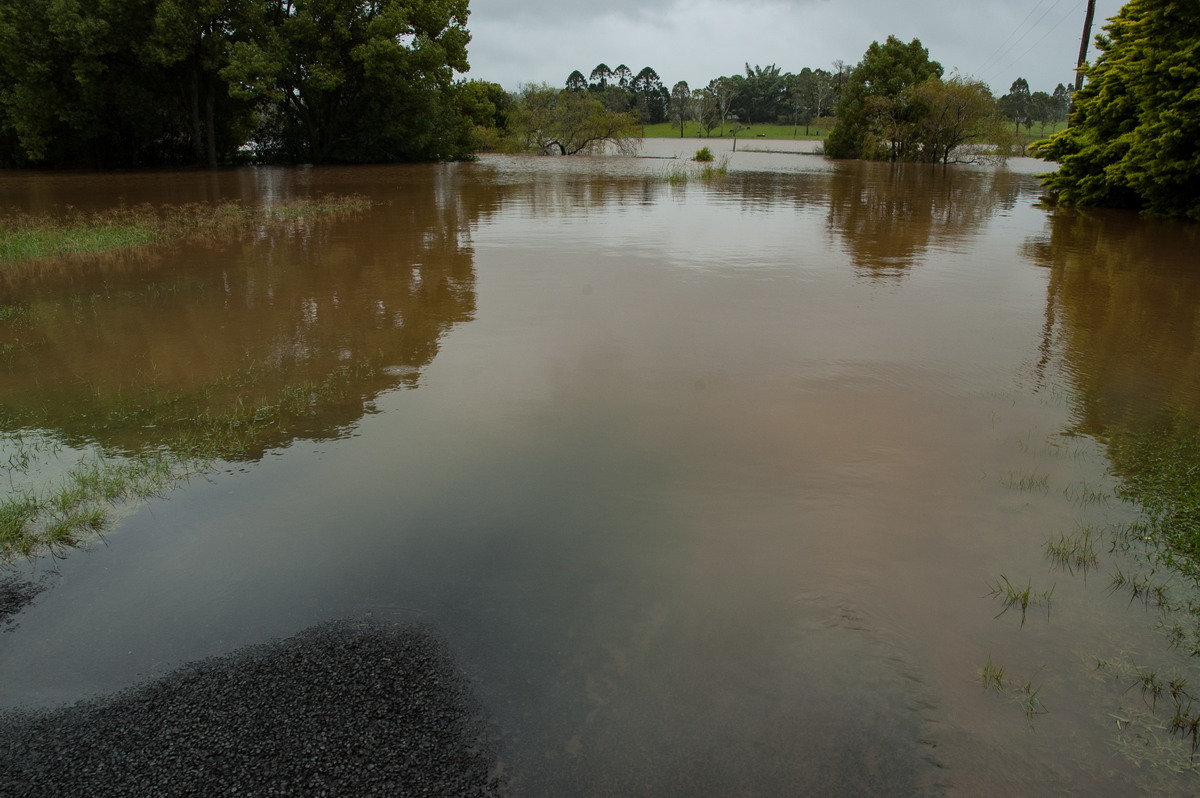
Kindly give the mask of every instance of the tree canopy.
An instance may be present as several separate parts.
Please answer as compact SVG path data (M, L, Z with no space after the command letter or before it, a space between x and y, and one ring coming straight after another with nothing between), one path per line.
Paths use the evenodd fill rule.
M576 70L567 77L566 88L574 92L587 91L599 99L608 110L616 113L635 112L641 123L656 124L667 120L670 112L671 92L667 89L656 71L648 65L635 74L626 64L620 64L614 69L601 62L593 68L586 80L582 71Z
M984 142L1000 145L1001 157L1007 149L1006 135L1001 126L996 102L986 84L955 76L943 82L941 64L929 59L928 52L916 38L907 44L892 36L883 44L873 43L843 85L835 114L837 121L824 149L828 157L899 161L946 162L960 158L963 145ZM973 161L981 156L975 151L967 157Z
M186 164L214 165L252 152L260 159L282 162L376 162L468 157L474 149L471 121L460 107L461 84L454 83L454 72L466 72L468 0L57 0L50 2L0 0L0 166L37 165L104 168Z
M1200 79L1200 3L1169 0L1130 0L1105 28L1108 34L1096 37L1100 54L1094 64L1084 69L1088 83L1074 95L1075 107L1068 128L1034 145L1035 155L1061 163L1058 171L1042 177L1053 199L1064 205L1099 206L1134 209L1158 215L1200 219Z
M851 72L843 88L835 113L837 123L831 132L824 151L832 158L867 158L897 160L906 160L906 140L899 134L904 126L916 120L917 110L906 90L931 78L940 78L943 72L941 64L929 59L928 51L917 38L906 44L894 36L889 36L884 44L873 42L866 51L861 62Z
M638 125L636 113L611 110L594 93L559 89L544 85L531 85L524 88L509 115L509 133L517 149L545 154L571 155L593 153L609 144L623 151L628 149Z

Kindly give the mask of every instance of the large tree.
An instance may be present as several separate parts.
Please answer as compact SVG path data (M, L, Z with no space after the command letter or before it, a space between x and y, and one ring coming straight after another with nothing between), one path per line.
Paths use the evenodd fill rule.
M719 125L719 114L716 99L713 93L707 87L693 90L692 95L692 104L696 118L705 135L711 135L712 131Z
M715 115L720 127L720 135L724 137L724 126L726 121L730 116L733 105L738 95L739 87L735 78L725 77L711 79L706 89L712 98L716 111ZM709 125L709 132L715 125Z
M228 82L218 74L226 64L234 40L250 41L261 28L263 5L252 0L158 0L147 50L150 62L168 69L175 83L178 107L188 129L196 162L216 168L219 154L227 155L244 141L252 126L251 104L230 98Z
M1011 84L1009 92L1001 97L998 101L1001 112L1014 123L1014 133L1019 133L1019 128L1023 124L1028 128L1032 122L1033 103L1030 87L1026 79L1019 77Z
M467 71L467 0L272 0L267 36L233 45L230 63L221 74L235 82L235 95L255 98L264 104L263 122L255 136L256 147L271 161L378 162L464 157L471 153L469 124L452 102L453 73Z
M915 121L918 110L906 90L931 78L940 78L943 71L939 62L929 60L928 51L917 38L906 44L890 35L884 44L873 42L868 48L862 60L851 72L842 90L835 114L837 122L826 143L825 153L832 158L865 158L896 160L907 160L911 154L905 152L905 139L898 134Z
M679 81L672 88L669 106L671 117L679 122L680 138L684 136L685 122L692 118L693 112L693 104L692 93L686 81Z
M594 67L590 74L590 88L595 91L602 91L608 87L609 83L613 81L614 73L606 64L602 62Z
M656 71L647 66L637 73L629 85L634 94L634 105L642 122L646 124L655 124L666 121L670 94L662 82Z
M1008 150L1007 127L999 115L995 101L986 85L980 82L966 80L956 76L944 82L935 76L907 90L908 97L917 112L907 132L910 142L906 148L909 160L948 163L954 160L977 161L979 151L963 145L988 143L998 145L1000 153Z
M556 154L567 155L595 153L609 144L623 151L631 151L634 145L632 137L639 123L635 114L611 111L592 94L557 89L546 85L533 85L524 87L509 117L509 128L518 148L548 155Z
M155 15L155 0L127 0L121 4L96 0L59 0L55 2L0 0L0 143L0 164L17 166L33 164L102 168L129 167L181 162L191 156L187 135L176 112L172 78L148 51Z
M277 161L386 161L466 157L473 153L472 122L457 103L465 96L452 75L466 70L466 0L19 0L0 0L0 164L106 168L190 164L214 165L242 156L249 140L261 159Z
M587 80L579 70L574 70L568 77L566 83L566 89L573 91L586 91L588 88Z
M788 97L794 113L800 113L813 119L817 119L829 112L829 106L834 94L834 78L828 71L818 68L814 70L805 66L798 74L787 75Z
M1037 156L1060 162L1059 170L1043 177L1052 197L1063 205L1092 205L1134 209L1155 214L1200 219L1200 91L1200 3L1173 0L1130 0L1105 28L1109 35L1096 37L1100 55L1092 66L1084 68L1088 83L1074 95L1075 110L1066 129L1033 146Z
M741 121L750 124L757 122L775 122L782 114L784 104L787 94L787 79L781 72L780 68L773 64L763 67L756 65L752 68L747 62L745 66L745 75L734 78L739 87L733 109Z

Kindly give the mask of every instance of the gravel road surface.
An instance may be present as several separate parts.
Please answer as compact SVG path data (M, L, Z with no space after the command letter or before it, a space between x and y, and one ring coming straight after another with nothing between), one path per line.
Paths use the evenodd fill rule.
M0 796L489 796L503 793L491 736L467 685L438 637L427 629L372 622L342 621L316 626L289 638L189 665L162 679L112 696L51 710L9 710L0 717Z

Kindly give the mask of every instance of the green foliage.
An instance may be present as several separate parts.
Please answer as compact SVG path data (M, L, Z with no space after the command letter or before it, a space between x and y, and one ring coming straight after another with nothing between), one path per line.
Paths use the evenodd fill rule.
M47 162L71 166L124 167L178 158L178 145L184 138L165 98L172 95L169 73L156 62L151 70L147 45L153 30L154 11L152 0L130 0L124 3L103 3L98 0L64 0L52 3L32 3L21 0L0 0L0 122L4 143L0 161L8 165Z
M948 162L959 157L964 144L1002 142L1001 155L1006 152L1007 139L1000 127L994 99L985 84L956 77L943 81L941 65L928 59L928 52L916 38L907 45L890 36L885 44L872 43L858 66L850 73L837 106L836 122L824 150L829 157L900 161Z
M999 98L998 105L1001 112L1004 116L1014 123L1014 134L1019 133L1019 129L1022 124L1028 126L1032 123L1031 113L1032 107L1030 86L1025 78L1017 78L1012 84L1008 93Z
M104 168L188 164L213 166L243 158L248 150L261 161L372 162L470 157L474 149L474 125L458 102L464 97L452 74L466 71L467 0L59 0L34 3L23 0L0 0L0 166L38 165Z
M1034 122L1039 124L1039 135L1044 137L1048 125L1053 132L1058 123L1066 120L1070 102L1071 91L1063 84L1057 84L1052 95L1043 91L1031 92L1028 82L1023 78L1019 78L1011 86L1008 93L997 99L997 105L1001 114L1012 123L1014 135L1019 136L1021 126L1025 126L1027 133L1031 132Z
M615 113L634 112L641 124L658 124L667 120L671 95L655 70L647 66L635 74L627 65L621 63L613 70L604 63L599 63L592 69L587 80L578 69L569 74L565 89L576 93L587 92L595 99L599 100L607 110Z
M1200 4L1170 0L1130 0L1105 28L1109 35L1096 38L1101 55L1085 72L1088 82L1074 97L1076 106L1067 129L1033 145L1036 156L1061 163L1059 171L1042 176L1053 200L1065 205L1100 206L1133 209L1158 215L1200 219L1200 46Z
M503 87L495 83L474 80L456 84L458 106L465 117L473 126L476 147L482 151L501 149L503 138L507 133L509 116L515 107L515 99Z
M251 0L157 0L150 37L146 45L146 60L169 70L180 117L185 120L196 162L215 168L219 158L227 159L245 139L254 124L250 103L230 97L229 84L218 73L225 64L227 52L235 41L251 38L261 27L262 18L261 5Z
M825 150L827 155L834 158L863 158L886 160L912 160L911 142L903 135L905 128L917 120L920 111L907 90L930 79L940 79L943 69L938 62L929 60L927 49L916 38L907 44L890 35L884 44L872 43L842 89L836 112L837 123L830 135Z
M545 154L571 155L593 153L610 144L621 150L630 150L634 145L634 136L637 131L638 119L635 113L612 111L593 94L555 88L544 85L525 86L509 119L512 141L517 149Z
M710 162L714 160L714 156L711 150L707 147L703 147L696 152L693 160L699 162Z
M756 65L752 68L747 62L744 76L733 76L729 79L735 82L737 95L732 109L741 121L750 124L757 122L772 122L784 115L787 92L787 78L781 74L780 68L773 64L763 67Z
M834 95L834 86L833 75L824 69L813 70L805 66L800 73L786 76L787 95L784 105L789 111L789 117L795 127L803 125L807 134L812 124L820 119L830 111Z
M692 93L686 81L679 81L673 86L669 103L670 116L677 121L679 125L680 137L683 137L686 122L693 116L693 109L694 105Z
M985 84L956 77L946 81L932 78L907 89L907 102L913 111L913 120L901 130L902 150L910 160L947 163L958 157L963 145L989 143L997 146L1001 158L1008 151L1010 137L998 113L994 99ZM968 159L976 157L973 153Z
M0 563L7 563L19 556L30 556L46 548L57 549L78 543L84 535L101 531L107 521L107 508L126 502L145 499L190 476L192 472L189 464L162 452L150 453L131 460L107 460L101 453L95 452L81 458L69 468L58 482L37 489L31 488L10 491L0 499ZM30 442L23 439L18 443L25 448L45 449L53 444L39 440ZM9 467L20 473L29 469L29 461L15 464L11 457ZM41 457L46 452L34 452Z
M467 71L466 46L470 38L464 26L467 16L467 0L296 0L295 5L277 6L269 12L264 33L253 40L235 43L222 75L234 84L233 95L257 101L265 109L253 138L258 157L275 162L387 162L470 157L473 148L472 127L456 105L451 87L454 70Z

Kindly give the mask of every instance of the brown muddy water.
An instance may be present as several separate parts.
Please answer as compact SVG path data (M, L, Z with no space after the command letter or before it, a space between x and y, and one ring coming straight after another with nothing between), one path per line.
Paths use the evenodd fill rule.
M0 390L8 426L64 443L60 457L93 445L116 454L172 444L167 413L147 419L122 408L143 404L264 403L286 386L349 374L350 390L321 401L244 456L119 516L99 543L17 567L48 578L49 588L0 637L0 704L46 706L123 688L200 658L293 633L327 619L368 615L428 623L444 635L498 727L503 765L515 795L1185 795L1200 788L1190 749L1134 682L1139 667L1200 682L1196 663L1169 645L1153 609L1112 586L1111 571L1137 567L1106 541L1136 513L1116 498L1105 443L1110 426L1200 407L1196 228L1113 213L1063 214L1036 207L1039 163L940 168L828 162L814 154L736 152L725 176L700 180L681 159L485 157L471 164L112 175L0 175L0 207L38 213L139 203L261 202L327 192L364 194L378 203L361 216L252 231L236 241L197 242L125 257L0 267L0 302L25 308L1 333ZM1068 570L1046 557L1047 540L1094 528L1098 565ZM1050 600L1021 613L988 594L1002 577ZM690 153L698 143L647 142L646 155ZM1001 689L988 689L979 676L988 663L1004 670Z

